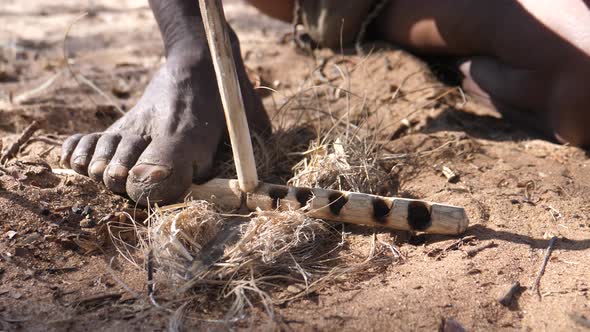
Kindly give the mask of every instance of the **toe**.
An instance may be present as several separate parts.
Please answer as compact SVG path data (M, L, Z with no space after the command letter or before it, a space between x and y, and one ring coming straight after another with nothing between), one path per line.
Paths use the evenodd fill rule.
M71 168L80 174L87 175L87 169L95 149L97 142L101 135L96 133L83 136L78 143L71 156L70 161Z
M70 168L70 160L73 153L80 140L84 135L80 134L76 134L67 138L64 142L62 146L61 152L60 163L63 167Z
M96 181L103 181L103 174L108 164L112 158L116 151L118 145L121 139L121 136L117 134L105 133L99 138L95 148L94 153L88 168L88 173L90 177Z
M103 180L106 186L112 191L121 194L126 192L125 187L129 170L135 163L138 159L148 144L147 140L137 135L126 135L122 137L110 162L103 173Z
M182 198L185 193L192 182L193 176L194 151L201 151L202 155L213 155L210 151L200 149L192 144L187 144L187 141L179 140L163 140L152 142L144 152L136 164L129 173L126 186L127 192L132 199L140 204L146 205L151 203L166 204L172 203Z

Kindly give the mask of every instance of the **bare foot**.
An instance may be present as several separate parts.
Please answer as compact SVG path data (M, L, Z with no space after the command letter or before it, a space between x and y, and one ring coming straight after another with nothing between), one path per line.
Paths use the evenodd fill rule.
M203 28L195 1L174 0L170 2L154 0L150 3L160 26L167 51L167 61L154 76L136 106L103 133L77 134L68 138L63 145L61 159L63 165L105 184L111 191L121 194L127 193L131 199L142 204L156 202L166 204L180 199L192 182L207 179L211 173L215 155L219 145L225 136L226 128L215 77L204 35L199 33ZM250 126L253 130L266 131L270 128L268 118L246 75L243 64L239 60L238 69ZM235 35L235 53L238 60L240 54Z

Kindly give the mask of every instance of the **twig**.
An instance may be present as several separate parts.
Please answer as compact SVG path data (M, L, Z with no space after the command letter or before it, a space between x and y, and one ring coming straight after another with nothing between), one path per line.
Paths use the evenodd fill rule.
M109 293L105 294L102 294L88 297L74 302L70 304L72 307L85 306L94 306L105 303L105 302L110 301L117 301L122 297L122 293Z
M46 268L48 269L37 271L40 272L44 272L50 274L63 274L71 272L74 272L78 270L78 267L65 267L61 268Z
M558 238L554 235L550 240L544 259L533 286L533 291L537 293L538 297L541 298L541 293L540 295L539 287L541 279L544 274L547 265L556 242Z
M154 270L153 253L152 249L150 249L147 256L147 289L148 295L151 299L152 298L154 291L154 286L153 288L154 283L153 274Z
M39 86L31 90L22 93L18 95L13 98L13 102L17 104L21 104L27 101L32 97L42 92L48 88L56 82L58 78L60 78L64 72L64 70L60 70Z
M464 237L463 237L445 248L444 251L447 251L459 249L460 247L469 242L477 240L477 237L473 235L469 235Z
M7 175L11 175L10 171L1 165L0 166L0 172L2 172L6 174Z
M140 298L140 295L124 282L117 276L112 268L112 265L116 256L113 256L107 266L107 270L113 279L128 292L134 296L136 298Z
M81 85L82 83L88 86L108 101L120 114L124 115L125 113L117 103L104 92L99 88L92 82L81 74L76 74L70 64L70 61L67 54L67 39L73 25L83 18L88 15L88 12L84 12L74 19L68 27L64 35L63 42L63 53L64 63L69 72L77 83ZM98 104L90 95L86 95L94 104Z
M18 153L20 147L28 141L38 128L38 121L33 121L29 126L25 128L25 129L20 136L7 150L0 158L0 164L3 164Z
M498 246L495 242L491 241L491 242L485 244L472 249L467 250L465 251L468 257L473 257L482 251L486 249L493 248Z
M63 144L63 140L59 140L53 139L49 137L45 136L36 136L38 137L34 137L29 140L30 143L36 142L40 142L45 143L51 145L57 146L61 146Z

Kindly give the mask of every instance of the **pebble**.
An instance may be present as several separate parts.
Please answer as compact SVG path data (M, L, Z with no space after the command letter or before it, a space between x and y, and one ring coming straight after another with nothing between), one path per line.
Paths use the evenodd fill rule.
M10 230L12 231L8 231L6 234L9 240L13 239L17 234L17 232L15 231Z
M289 285L286 290L287 290L287 292L294 294L300 293L301 291L305 290L305 287L301 285Z
M80 227L83 228L92 228L96 226L96 221L93 219L86 217L86 218L80 221Z
M89 206L85 206L81 214L86 217L87 216L91 215L93 211L93 209Z
M29 235L23 240L23 244L31 244L41 239L41 235L38 233L33 233Z
M14 252L14 256L17 257L22 257L27 255L28 253L29 255L30 250L23 247L16 247Z

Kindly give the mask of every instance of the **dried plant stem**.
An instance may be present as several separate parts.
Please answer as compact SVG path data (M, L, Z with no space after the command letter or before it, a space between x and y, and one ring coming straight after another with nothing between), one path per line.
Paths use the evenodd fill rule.
M548 263L556 242L559 239L555 236L554 236L550 239L548 247L545 254L544 259L542 263L539 271L535 281L533 285L533 292L536 292L539 298L541 297L540 291L539 288L541 279L545 272L546 267Z
M64 74L64 70L60 70L52 76L39 86L31 90L22 93L18 95L13 98L13 102L17 104L21 104L27 101L32 97L39 94L50 87L52 85Z
M18 153L19 149L26 143L39 128L39 125L37 121L33 121L29 126L28 125L18 138L6 151L0 158L0 164L3 164Z
M67 53L67 39L70 32L74 24L83 18L88 15L88 12L84 12L74 19L68 27L64 35L63 42L63 52L64 64L74 79L79 85L84 84L88 86L104 98L122 115L126 114L119 105L107 94L103 91L87 78L80 74L76 74L70 64L70 60ZM89 95L86 96L95 104L98 103Z

